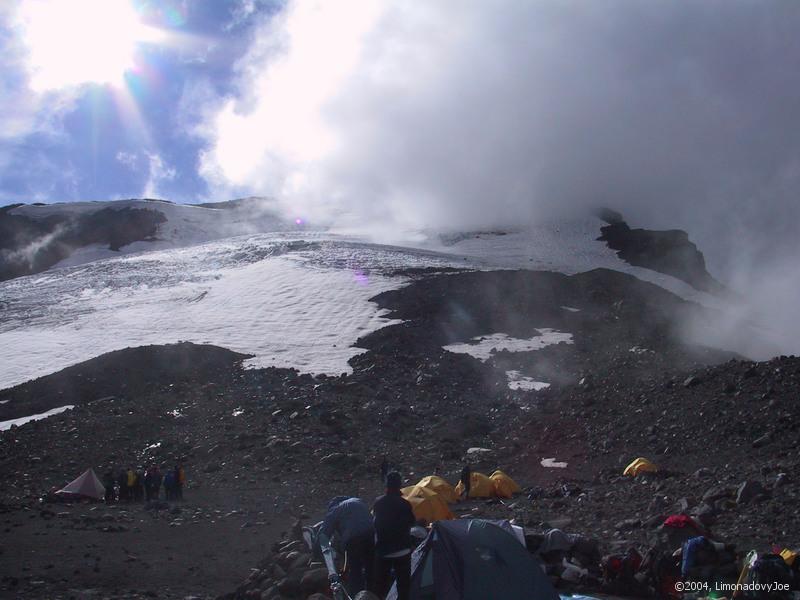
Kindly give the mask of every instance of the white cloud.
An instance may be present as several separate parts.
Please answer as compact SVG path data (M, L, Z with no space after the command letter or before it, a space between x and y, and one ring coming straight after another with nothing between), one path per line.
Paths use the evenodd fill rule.
M201 157L200 173L213 185L282 197L286 202L329 213L355 212L365 220L386 219L406 224L470 226L519 222L562 205L608 204L620 207L634 220L661 219L697 230L710 228L723 237L717 217L722 207L731 207L740 224L759 217L750 199L776 184L800 154L800 138L787 135L787 127L797 121L800 91L792 66L800 60L800 13L789 4L707 0L648 3L626 0L604 3L514 0L498 5L474 0L457 3L408 3L395 0L333 3L295 0L277 16L261 23L249 52L239 64L238 95L216 106L206 124L207 151ZM769 202L800 218L800 209L790 193L800 181L796 173Z
M143 198L161 198L160 185L166 181L171 181L175 179L177 175L177 171L168 165L159 154L155 153L145 152L145 155L148 161L148 178L142 193Z
M800 198L800 137L794 134L800 119L800 12L794 2L750 2L743 0L675 0L670 2L549 0L462 1L457 3L390 0L326 3L313 0L293 0L278 17L263 21L238 69L238 96L215 104L200 134L208 141L199 170L214 188L279 197L295 211L309 213L318 221L327 215L397 228L462 228L516 226L549 211L607 205L621 210L633 225L685 228L705 252L714 276L782 294L788 300L775 307L774 322L800 340L800 326L793 314L800 299L800 286L787 266L800 261Z
M138 154L123 151L119 151L116 155L116 160L125 166L132 171L136 171L138 168Z

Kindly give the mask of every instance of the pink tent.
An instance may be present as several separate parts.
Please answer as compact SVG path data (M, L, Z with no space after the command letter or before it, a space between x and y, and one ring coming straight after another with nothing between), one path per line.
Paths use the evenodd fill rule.
M73 498L87 497L92 499L103 500L105 493L105 488L95 473L93 469L90 468L77 478L62 489L56 492L57 494Z

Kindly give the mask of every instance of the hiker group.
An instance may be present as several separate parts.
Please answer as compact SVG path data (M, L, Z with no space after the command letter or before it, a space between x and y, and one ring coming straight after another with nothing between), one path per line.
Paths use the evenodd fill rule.
M102 483L105 491L104 499L107 504L117 503L148 502L161 499L161 489L163 485L164 492L163 499L168 501L183 500L183 491L186 481L186 473L182 465L176 465L171 469L162 471L158 465L153 465L145 470L130 467L115 473L113 469L109 469L103 476Z
M388 461L384 458L380 468L386 491L369 507L361 498L345 496L334 497L329 503L325 519L318 527L316 538L322 549L328 546L333 537L347 557L348 589L351 595L365 589L383 598L391 591L398 600L410 599L412 561L412 551L428 534L427 526L434 522L455 519L448 506L461 498L498 496L507 497L522 490L502 471L495 471L491 477L472 471L469 465L465 466L460 483L455 488L437 475L425 477L413 486L403 487L401 475L396 471L389 471Z
M728 590L719 597L766 600L792 598L800 589L800 552L784 547L773 547L770 553L743 553L714 536L706 523L683 513L665 516L646 549L629 546L609 555L602 552L600 540L551 528L542 532L527 530L511 521L464 517L457 520L447 506L463 498L507 498L522 490L500 470L487 477L465 465L456 488L437 475L424 477L414 486L402 487L401 476L384 460L380 470L387 489L370 507L358 497L340 496L330 500L325 518L316 528L316 535L303 536L313 552L321 552L333 581L338 581L338 572L329 552L332 538L338 543L338 550L346 554L346 589L352 596L364 589L388 600L420 600L424 598L535 598L539 600L558 600L557 588L568 593L598 592L620 596L654 597L664 600L704 597L709 594L684 596L683 591ZM658 469L648 461L639 458L625 472L631 476L658 477Z

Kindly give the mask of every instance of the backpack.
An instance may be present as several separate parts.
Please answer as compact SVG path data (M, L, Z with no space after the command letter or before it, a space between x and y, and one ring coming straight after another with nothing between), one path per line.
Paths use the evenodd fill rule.
M642 557L635 549L631 549L625 554L617 554L605 556L602 562L603 579L607 582L613 581L619 579L630 579L638 570L642 563Z
M785 598L791 597L789 591L793 578L791 570L780 555L774 554L762 554L755 562L748 575L747 582L764 586L763 590L750 590L745 597L754 600L761 600ZM774 587L776 583L787 586L785 590L779 592L774 590L769 592L765 586L769 585Z

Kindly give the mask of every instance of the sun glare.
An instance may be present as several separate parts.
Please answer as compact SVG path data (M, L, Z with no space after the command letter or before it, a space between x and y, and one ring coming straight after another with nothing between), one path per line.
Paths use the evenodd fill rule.
M157 42L162 37L158 30L143 24L129 0L28 0L19 10L23 38L29 52L28 63L32 88L39 92L90 83L122 85L126 71L133 69L137 44L144 42Z

